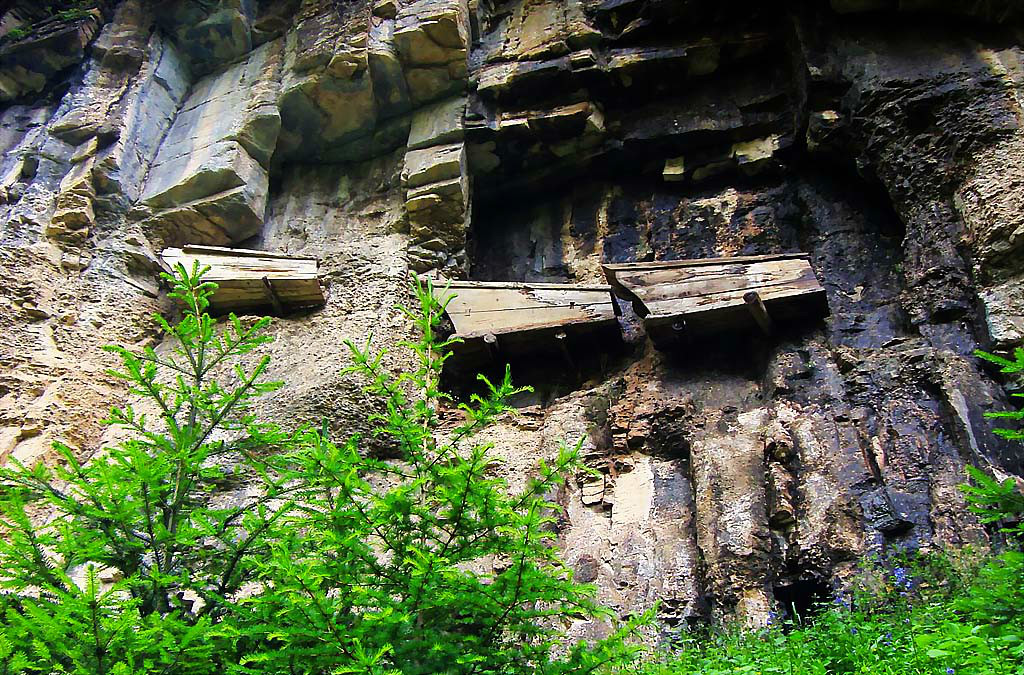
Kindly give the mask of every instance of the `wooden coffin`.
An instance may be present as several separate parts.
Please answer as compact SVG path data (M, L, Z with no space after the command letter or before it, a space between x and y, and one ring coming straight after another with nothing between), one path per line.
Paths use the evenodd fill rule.
M538 349L561 349L564 345L558 342L593 335L618 333L615 305L610 286L536 283L451 281L446 288L444 282L435 282L434 294L437 299L452 296L447 306L447 314L453 324L455 335L463 339L464 343L455 347L456 354L463 356L507 356L521 354Z
M266 308L281 314L287 311L323 305L325 300L317 275L319 261L315 258L296 257L270 252L209 246L187 246L165 249L160 256L164 267L168 272L182 262L190 272L195 261L210 268L203 280L218 283L218 288L211 298L210 312L215 313Z
M605 265L604 270L615 294L632 302L635 310L644 320L648 334L657 344L669 344L681 338L690 339L732 331L757 330L769 333L782 322L792 321L802 317L816 318L828 312L825 292L816 277L805 253Z

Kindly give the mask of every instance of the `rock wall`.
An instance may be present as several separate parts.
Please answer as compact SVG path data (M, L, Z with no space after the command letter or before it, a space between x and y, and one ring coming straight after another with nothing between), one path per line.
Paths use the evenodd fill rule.
M262 403L265 415L283 422L328 420L340 433L362 428L369 405L355 384L340 377L347 337L393 345L409 328L393 306L405 298L407 273L429 271L481 280L600 282L602 263L807 251L829 298L826 321L791 327L772 340L739 334L683 351L655 351L628 306L622 306L625 349L603 353L577 344L580 369L541 359L515 367L538 392L521 402L521 415L492 430L514 481L565 439L584 438L586 461L602 475L573 482L558 497L567 509L558 529L570 565L624 615L660 602L666 629L735 613L759 621L774 604L805 603L835 591L864 554L987 540L957 489L967 462L1004 474L1024 474L1024 454L994 436L983 413L1008 406L1006 384L970 355L976 347L1005 348L1024 338L1024 14L1015 1L839 0L802 3L641 0L225 0L203 3L120 0L83 12L39 12L34 3L12 2L0 28L0 458L47 459L52 440L71 442L87 456L101 446L105 411L127 393L107 375L106 342L140 346L161 341L146 316L171 308L156 280L155 250L182 243L232 244L320 257L327 307L274 322L273 374L288 384Z

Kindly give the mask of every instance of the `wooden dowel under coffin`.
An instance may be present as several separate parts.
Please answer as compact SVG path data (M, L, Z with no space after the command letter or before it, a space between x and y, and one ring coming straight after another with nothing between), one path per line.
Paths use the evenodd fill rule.
M767 311L765 305L758 292L754 291L748 291L743 297L748 309L762 331L767 337L773 334L773 322Z
M743 257L604 265L605 273L616 295L632 302L635 310L644 320L648 334L660 347L680 343L678 327L684 325L687 340L758 327L766 335L778 330L780 323L805 318L816 318L828 312L825 292L816 277L806 254L781 254Z
M168 248L161 252L160 257L163 268L170 272L181 262L191 273L194 262L198 261L201 267L209 266L210 270L202 279L218 284L218 288L211 298L211 313L236 312L264 308L282 314L287 311L324 305L324 295L318 279L318 262L316 258L296 257L261 251L208 246L186 246L181 248Z

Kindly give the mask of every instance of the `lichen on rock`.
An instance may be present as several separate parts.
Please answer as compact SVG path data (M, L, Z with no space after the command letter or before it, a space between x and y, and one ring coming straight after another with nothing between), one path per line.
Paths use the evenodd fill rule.
M341 376L344 338L394 346L410 328L394 304L405 301L410 271L483 281L604 283L601 264L805 252L828 298L829 317L786 324L772 337L732 332L705 343L655 350L629 302L618 302L622 349L586 341L513 363L516 380L537 386L517 417L490 431L514 483L564 438L583 438L586 463L599 473L580 477L555 496L565 508L556 530L567 561L623 615L660 603L665 631L730 615L757 621L799 588L841 588L861 555L950 543L984 542L986 534L957 491L966 463L1024 474L1021 452L994 435L983 413L1008 407L1005 385L970 356L975 348L1010 347L1024 337L1024 184L1021 180L1024 16L1011 0L982 2L821 0L802 4L655 0L222 0L201 3L124 0L96 3L85 14L41 16L32 3L13 2L0 25L0 353L0 458L47 459L50 442L63 439L87 455L101 446L103 409L129 395L103 373L108 364L100 344L158 345L145 316L171 307L156 280L156 251L169 244L238 245L319 258L327 302L322 309L277 319L271 373L287 385L261 402L261 415L290 424L326 421L338 435L367 430L368 400ZM573 634L596 634L601 627L579 624Z

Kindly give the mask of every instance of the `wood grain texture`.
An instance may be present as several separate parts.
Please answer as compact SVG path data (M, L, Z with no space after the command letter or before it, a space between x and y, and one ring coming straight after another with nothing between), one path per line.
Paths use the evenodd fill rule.
M451 296L446 310L454 325L458 336L465 338L475 338L490 334L498 335L578 324L615 321L615 307L610 285L541 284L490 282L452 282L446 287L438 285L433 292L438 299Z
M259 307L271 307L275 305L273 295L277 296L282 308L291 309L322 305L325 299L317 276L318 262L316 258L293 257L270 252L207 246L187 246L182 248L165 248L160 257L164 268L170 272L179 262L191 271L194 262L211 267L203 280L218 283L218 288L211 298L211 312L224 312Z
M715 332L747 324L751 318L744 299L745 293L756 292L770 316L782 311L787 318L799 313L803 305L810 316L824 305L824 292L805 254L785 254L776 256L757 256L609 265L603 267L616 295L633 302L635 310L644 318L649 331L663 325L683 326L692 334Z

